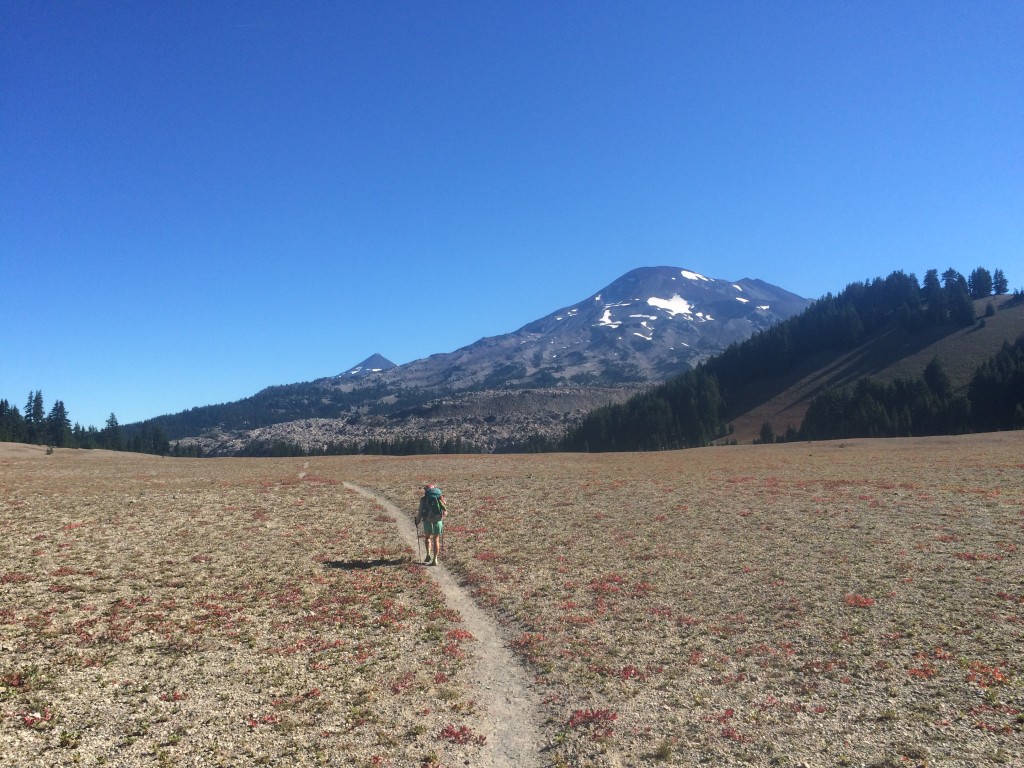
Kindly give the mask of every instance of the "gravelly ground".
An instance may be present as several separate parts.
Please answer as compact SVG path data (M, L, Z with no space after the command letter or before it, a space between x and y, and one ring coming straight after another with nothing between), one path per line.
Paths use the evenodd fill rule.
M404 561L412 552L379 507L340 485L352 481L411 511L422 481L441 483L452 505L444 563L496 622L533 677L543 708L544 765L681 765L1024 765L1024 432L951 438L728 447L642 455L566 455L194 461L60 451L53 456L0 453L0 646L0 752L27 766L79 763L89 765L481 765L488 725L465 671L475 660L472 635L424 570Z

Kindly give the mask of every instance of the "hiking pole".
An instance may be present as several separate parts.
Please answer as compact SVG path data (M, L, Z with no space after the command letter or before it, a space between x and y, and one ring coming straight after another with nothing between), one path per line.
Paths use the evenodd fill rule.
M419 523L418 518L415 523L416 527L417 552L417 561L421 560L420 551L420 546Z
M449 555L448 550L446 544L446 530L447 526L444 525L443 522L446 516L445 512L442 516L442 526L440 540L440 547L441 551L445 553L446 557Z

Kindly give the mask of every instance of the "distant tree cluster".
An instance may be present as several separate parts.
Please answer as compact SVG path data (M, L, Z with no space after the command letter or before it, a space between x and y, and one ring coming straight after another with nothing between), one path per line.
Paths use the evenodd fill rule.
M425 437L401 437L392 440L374 439L358 442L333 442L319 447L305 448L296 442L281 440L256 440L249 443L237 453L239 457L303 457L314 456L347 455L402 456L430 454L457 454L482 453L483 449L459 438L439 442L435 442Z
M953 395L948 378L937 360L933 360L920 379L898 379L888 383L882 383L866 378L862 379L852 388L841 390L829 389L812 399L799 433L786 435L784 439L829 439L855 437L884 437L959 434L971 431L971 407L966 397Z
M978 431L992 431L1024 428L1024 336L1013 345L1005 344L999 353L978 368L969 386L968 395L971 405L971 415L973 428Z
M636 396L625 403L608 405L590 412L581 425L567 435L561 446L565 451L638 451L693 447L707 444L724 429L725 404L720 393L716 377L702 367L683 374L649 391Z
M103 449L167 455L171 447L161 427L147 422L125 431L112 412L102 429L98 430L94 426L82 427L78 422L72 425L64 402L58 399L47 414L45 410L42 390L37 390L30 393L23 412L5 400L0 400L0 441L83 449Z
M1013 345L1006 343L999 353L978 367L970 383L967 396L953 396L947 376L936 359L932 361L920 379L896 380L888 385L863 378L852 388L839 391L829 390L816 397L810 404L796 439L827 439L831 438L917 436L1020 429L1024 427L1024 336Z
M973 300L1007 292L1008 283L1001 269L991 272L980 266L966 278L954 269L928 270L922 285L913 274L897 271L884 278L849 284L839 295L827 294L799 315L727 348L723 353L665 383L627 401L593 411L560 443L562 451L626 451L703 446L727 434L726 424L763 398L767 381L792 371L798 363L821 353L842 353L897 327L918 335L931 328L968 326L976 321ZM875 433L932 434L979 428L981 421L968 419L974 399L954 398L943 391L939 370L932 368L921 382L897 382L887 385L864 382L849 392L824 392L809 412L806 435L825 436L833 419L849 424L871 425ZM791 427L779 438L769 424L762 428L761 440L795 439L806 434Z

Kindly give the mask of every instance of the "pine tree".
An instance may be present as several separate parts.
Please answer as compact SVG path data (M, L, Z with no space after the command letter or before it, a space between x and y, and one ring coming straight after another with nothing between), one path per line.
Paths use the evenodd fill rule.
M943 402L947 401L952 395L952 386L949 378L944 369L937 358L933 358L923 372L923 379L933 394Z
M111 413L106 422L104 428L100 434L100 441L103 448L118 451L123 449L123 440L122 433L115 414Z
M30 393L25 408L25 441L32 444L41 444L45 437L45 414L41 389Z
M947 306L946 297L939 280L937 269L931 269L926 272L922 289L922 298L926 305L926 317L928 322L933 325L943 324L947 316Z
M1008 282L1002 270L998 268L994 270L993 277L993 290L996 295L1005 295L1008 291Z
M968 279L968 286L969 294L972 299L979 299L984 298L992 294L993 288L993 279L991 273L983 267L979 267L972 271Z
M59 447L72 447L72 432L70 420L65 407L62 401L57 400L46 418L45 429L45 436L47 445Z
M959 326L964 327L971 325L975 319L975 311L966 279L959 273L951 269L943 274L944 291L949 309L949 318Z
M11 406L7 400L0 400L0 441L11 442L20 442L24 441L26 432L26 426L23 417L16 406Z

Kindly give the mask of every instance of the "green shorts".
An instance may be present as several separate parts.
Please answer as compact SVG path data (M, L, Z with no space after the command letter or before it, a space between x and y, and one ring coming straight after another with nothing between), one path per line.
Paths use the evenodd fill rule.
M425 535L441 535L443 532L443 520L441 519L431 521L431 520L424 519L422 522Z

